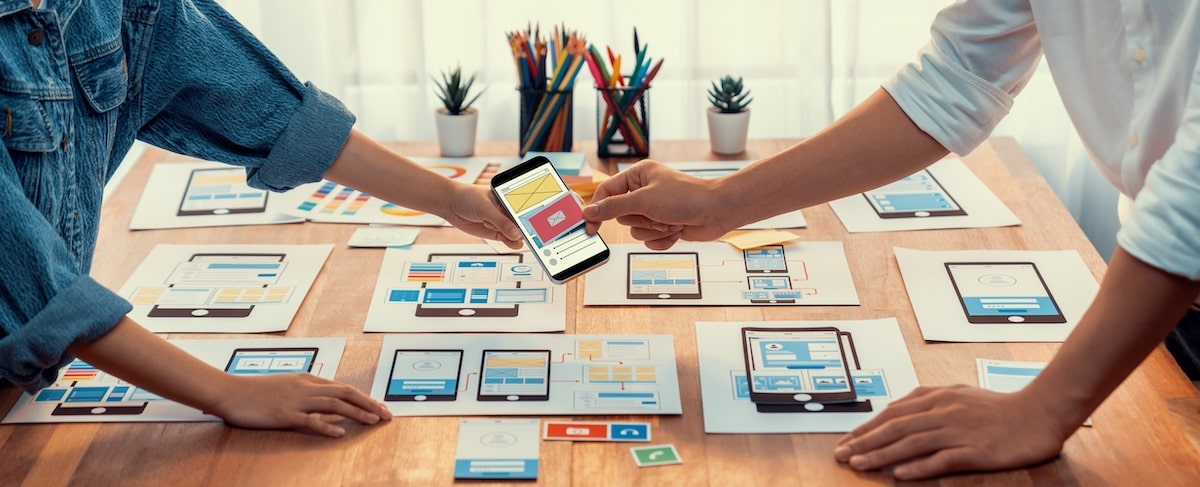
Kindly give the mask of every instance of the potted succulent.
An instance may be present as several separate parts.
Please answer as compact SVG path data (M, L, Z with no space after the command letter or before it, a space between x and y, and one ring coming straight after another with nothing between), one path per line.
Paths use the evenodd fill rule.
M453 157L473 156L478 115L477 109L470 107L481 95L482 91L469 98L471 89L475 80L475 74L464 78L460 65L451 70L441 72L441 80L433 78L436 88L435 92L444 107L437 109L435 116L440 150L442 155Z
M750 112L748 106L753 98L748 98L750 91L744 89L743 78L734 79L731 75L727 75L714 82L708 92L708 100L712 106L708 108L707 117L711 149L716 154L737 154L745 151Z

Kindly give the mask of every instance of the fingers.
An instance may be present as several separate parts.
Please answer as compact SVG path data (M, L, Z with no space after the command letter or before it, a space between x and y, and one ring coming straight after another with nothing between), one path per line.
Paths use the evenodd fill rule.
M337 409L326 410L322 412L339 414L366 424L373 424L381 420L390 420L392 415L387 406L375 400L358 389L348 385L339 383L331 383L332 392L328 393L331 397L338 399L338 404L330 406ZM353 408L348 415L340 408L344 407Z
M855 452L846 462L855 470L868 470L882 468L925 456L953 444L943 437L940 419L932 415L919 415L904 418L891 422L863 437L857 443L847 446Z
M901 480L917 480L940 476L953 472L968 470L975 470L977 462L972 461L970 451L965 448L950 448L938 451L933 454L895 467L892 472L893 476Z
M939 388L919 387L912 392L898 400L892 402L883 412L860 425L839 440L838 445L844 445L878 428L892 419L922 411L930 406L918 403L913 406L913 401L940 389ZM846 459L839 458L839 460L844 461Z
M345 429L341 427L324 420L319 413L309 413L307 414L301 414L297 422L297 428L330 437L341 437L345 435Z

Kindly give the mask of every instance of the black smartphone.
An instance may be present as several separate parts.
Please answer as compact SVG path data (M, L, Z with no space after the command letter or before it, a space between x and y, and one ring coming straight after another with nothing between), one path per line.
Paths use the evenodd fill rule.
M385 390L384 401L455 401L457 398L463 351L459 350L395 350L392 367Z
M876 189L862 193L880 218L917 218L937 216L961 216L967 214L934 176L926 168L914 174Z
M523 265L523 254L447 254L433 253L422 267L415 267L424 276L430 276L422 283L423 293L414 315L421 317L514 317L518 315L519 299L512 291L520 288L519 273L516 269ZM410 273L415 271L414 266L410 266Z
M746 371L751 401L762 403L798 404L803 403L830 403L854 401L857 397L853 387L849 364L845 352L844 339L836 327L794 328L774 328L742 327Z
M183 262L173 270L167 281L167 287L155 306L148 312L148 317L181 317L238 318L250 316L255 304L285 302L291 294L291 287L274 286L286 265L284 261L285 254L192 254L187 262Z
M482 401L549 401L551 350L484 350L481 363L480 378L477 400Z
M1034 263L1030 262L946 262L945 266L959 301L969 322L979 324L1014 323L1066 323L1065 318Z
M236 375L262 375L284 373L308 373L312 371L318 351L317 347L294 347L278 348L238 348L234 350L225 368L226 372Z
M630 252L627 257L627 299L701 299L702 295L700 281L698 253L693 252Z
M250 187L246 184L245 169L237 167L215 168L196 169L191 172L176 216L215 215L242 213L263 213L266 209L268 192Z
M610 250L598 234L589 236L586 231L581 205L574 193L569 190L549 160L543 156L537 156L496 174L491 180L491 187L501 204L518 225L534 256L552 281L560 284L608 261Z

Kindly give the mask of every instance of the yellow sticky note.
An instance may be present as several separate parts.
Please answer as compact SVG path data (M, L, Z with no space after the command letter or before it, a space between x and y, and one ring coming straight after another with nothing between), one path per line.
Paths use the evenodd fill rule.
M800 237L793 233L786 231L770 229L764 230L735 230L724 235L719 240L726 242L741 250L786 242Z

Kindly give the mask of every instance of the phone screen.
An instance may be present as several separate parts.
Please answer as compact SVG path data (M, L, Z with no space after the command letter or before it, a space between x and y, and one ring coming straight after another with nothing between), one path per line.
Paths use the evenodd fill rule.
M928 170L923 169L917 173L863 194L881 218L896 218L942 216L957 216L966 215L954 199Z
M480 383L477 399L481 401L544 401L549 399L550 362L551 354L550 350L484 350L481 364Z
M236 375L264 375L282 373L304 373L311 372L318 352L318 348L240 348L235 350L225 368L226 372Z
M838 402L855 400L856 396L851 381L851 376L839 330L831 327L813 328L759 328L747 327L742 329L748 379L751 398L754 402L783 403L812 402Z
M644 253L632 252L628 254L628 264L627 299L701 299L698 253L693 252L680 253L664 252Z
M459 377L461 370L463 350L396 350L384 397L384 401L453 401L457 399Z
M1031 261L1010 263L944 263L969 323L1066 323L1065 319L1035 265Z
M785 258L785 254L783 246L777 245L771 245L744 250L745 267L747 273L786 273L788 269Z
M589 236L586 232L581 205L559 176L547 158L538 156L497 174L491 181L492 189L504 207L513 217L528 243L532 252L554 282L562 283L608 260L609 249L598 234Z
M416 316L457 316L510 317L517 316L518 306L514 293L520 286L520 276L530 272L522 267L522 254L430 254L428 263L422 263L410 268L409 273L420 271L422 276L430 276L422 285L424 291L416 311Z
M225 168L197 169L192 171L179 208L177 212L178 216L225 214L234 213L256 213L265 211L268 193L265 191L249 187L246 183L245 169L235 167Z

